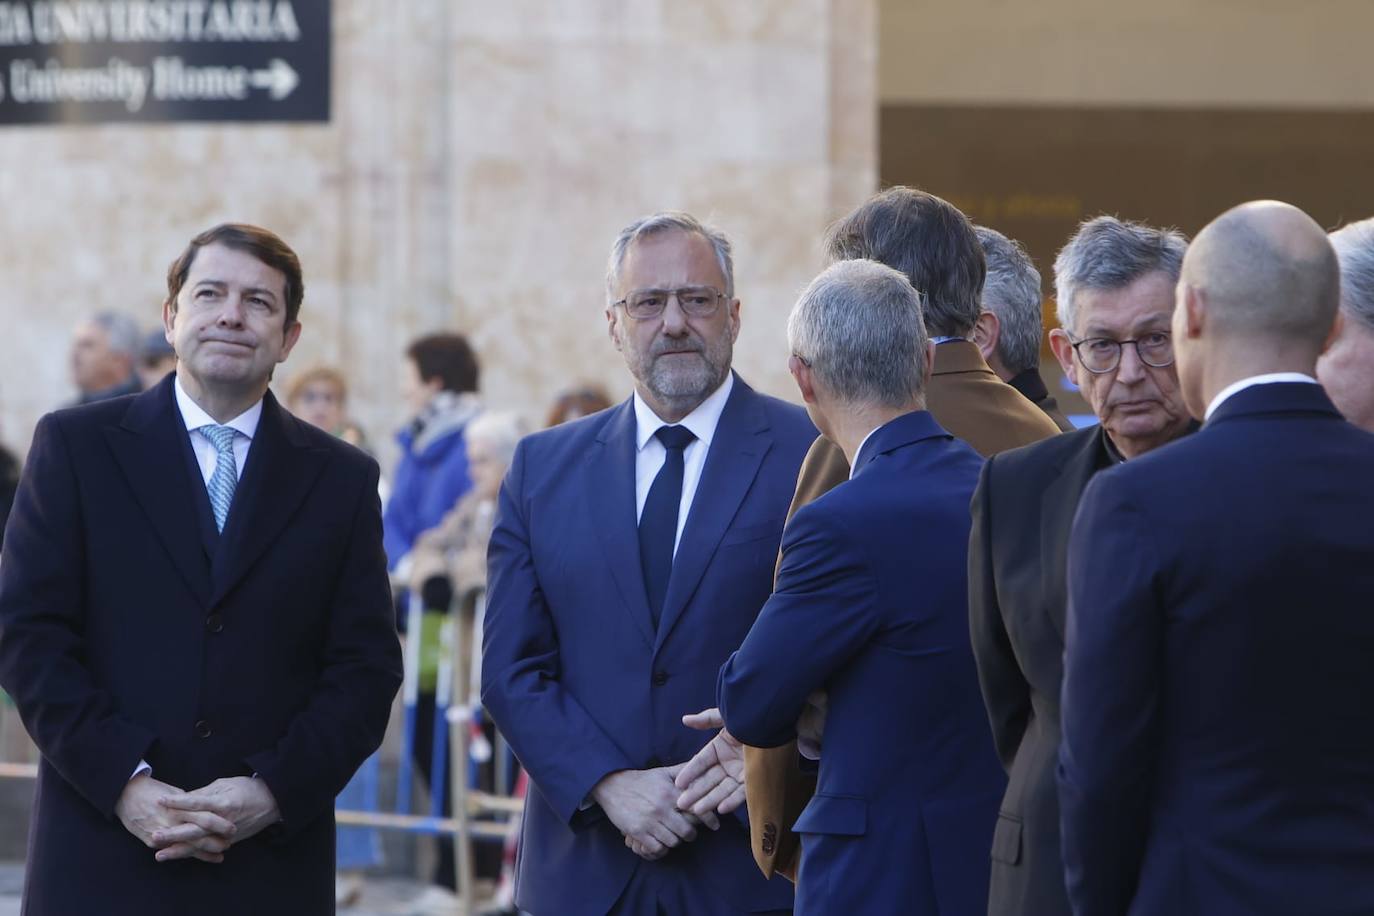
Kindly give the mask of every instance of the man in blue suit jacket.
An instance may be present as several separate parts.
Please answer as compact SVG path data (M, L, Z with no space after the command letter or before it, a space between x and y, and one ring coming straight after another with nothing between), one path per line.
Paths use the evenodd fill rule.
M164 328L178 355L177 372L146 393L59 411L40 420L11 518L0 570L0 682L15 701L42 755L29 843L24 908L31 915L322 914L333 912L334 796L381 741L401 672L382 547L377 464L363 453L289 415L267 390L271 371L288 356L300 333L301 269L295 254L276 235L252 226L222 225L197 236L169 270Z
M520 443L501 493L490 549L482 676L483 701L530 775L515 902L534 916L677 914L686 916L791 910L792 890L783 882L766 883L751 861L746 821L680 813L673 777L708 739L680 722L683 714L711 705L716 671L746 633L771 589L773 564L798 467L816 431L799 408L754 392L729 370L739 319L728 240L685 213L665 213L637 221L621 233L613 248L608 274L610 336L636 379L635 395L621 406L534 435Z
M1349 914L1374 912L1374 554L1374 437L1344 422L1313 377L1317 357L1334 336L1339 282L1335 255L1319 225L1293 206L1259 201L1227 211L1199 234L1186 255L1172 327L1180 382L1191 413L1206 422L1199 433L1093 477L1081 502L1070 541L1068 613L1059 780L1067 890L1078 916L1208 914Z
M787 527L776 589L744 642L720 672L718 704L727 731L750 746L773 747L791 741L808 694L821 688L828 692L828 725L816 792L794 827L804 846L796 896L798 914L973 914L986 908L991 837L1005 780L988 734L969 642L964 548L970 527L969 504L982 461L971 448L948 435L923 408L933 353L922 322L918 295L903 275L874 261L854 260L832 265L804 292L790 318L791 368L817 427L843 450L853 469L851 479L798 511Z

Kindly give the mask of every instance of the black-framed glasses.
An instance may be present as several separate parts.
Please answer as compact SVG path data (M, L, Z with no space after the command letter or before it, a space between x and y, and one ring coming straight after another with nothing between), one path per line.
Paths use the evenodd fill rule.
M1119 340L1102 337L1093 337L1071 342L1080 362L1087 371L1096 374L1108 373L1118 368L1124 346L1129 344L1134 346L1138 357L1143 364L1155 368L1166 368L1174 363L1174 355L1171 334L1166 331L1151 331L1135 339Z
M643 289L631 291L626 297L615 302L612 306L623 306L630 317L641 321L659 317L664 312L670 299L676 298L681 309L688 317L705 318L714 315L725 295L711 286L690 286L674 289Z

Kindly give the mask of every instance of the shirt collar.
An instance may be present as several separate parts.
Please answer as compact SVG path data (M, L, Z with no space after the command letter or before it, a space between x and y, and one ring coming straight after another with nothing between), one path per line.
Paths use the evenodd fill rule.
M859 459L863 452L864 447L869 440L882 427L881 425L869 431L869 432L860 443L858 448L855 453L855 460L853 465L850 470L849 479L853 479L859 468Z
M1304 373L1292 372L1280 372L1253 376L1239 380L1226 387L1215 396L1207 408L1203 420L1209 419L1223 402L1244 389L1258 385L1278 383L1302 383L1319 384L1316 379Z
M186 393L178 375L174 383L174 391L177 405L188 431L193 431L207 425L222 425L230 427L251 440L254 436L260 419L263 407L263 400L259 399L255 404L236 417L223 424L219 424Z
M733 388L733 372L728 372L723 383L691 412L675 425L684 426L709 448L712 439L725 405ZM637 425L637 449L642 451L659 428L668 425L647 405L636 390L633 396L633 403Z

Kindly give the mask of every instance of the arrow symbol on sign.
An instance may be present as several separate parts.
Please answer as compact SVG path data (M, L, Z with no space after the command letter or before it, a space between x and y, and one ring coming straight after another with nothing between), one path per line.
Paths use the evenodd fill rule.
M252 87L260 89L269 89L273 100L280 101L292 93L299 83L299 77L292 67L281 58L275 58L270 61L267 69L251 71L250 80Z

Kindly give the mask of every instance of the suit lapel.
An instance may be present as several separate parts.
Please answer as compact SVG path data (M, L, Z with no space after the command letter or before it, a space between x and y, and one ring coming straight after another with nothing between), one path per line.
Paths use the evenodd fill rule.
M217 604L240 581L296 512L323 468L328 456L325 450L311 447L269 391L265 396L261 418L239 481L212 568L213 589L211 604Z
M597 438L599 447L588 454L587 465L588 484L584 489L587 500L587 516L599 537L613 578L634 624L650 647L654 641L650 612L641 570L636 507L636 424L632 400L627 400L610 416Z
M120 426L107 428L105 434L112 452L136 499L178 571L197 598L208 607L210 594L210 564L202 546L197 526L192 482L182 451L187 434L173 398L173 375L132 402Z
M1059 475L1043 489L1041 498L1042 502L1040 542L1042 558L1042 589L1047 611L1062 643L1065 639L1067 594L1066 573L1068 543L1073 518L1082 492L1097 468L1103 446L1102 440L1103 432L1099 425L1093 435L1085 436L1082 446L1067 456L1059 468Z
M737 376L732 391L719 420L675 556L655 643L655 652L661 647L696 590L707 565L752 485L764 458L772 445L767 418L756 396Z

